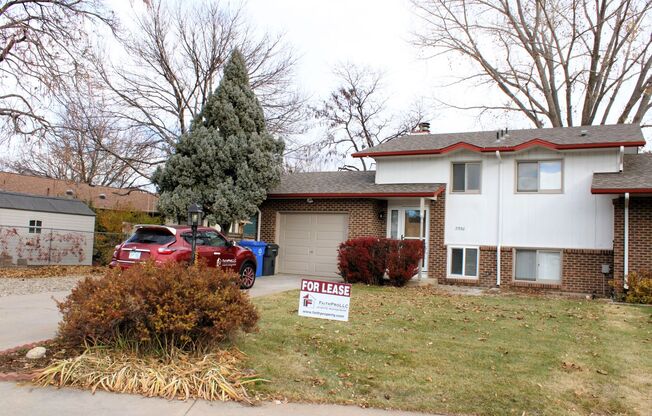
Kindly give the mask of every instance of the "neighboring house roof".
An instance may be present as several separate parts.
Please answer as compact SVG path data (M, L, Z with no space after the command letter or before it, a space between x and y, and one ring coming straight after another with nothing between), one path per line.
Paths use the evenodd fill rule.
M74 198L83 201L96 208L115 210L131 210L152 213L157 212L158 197L144 191L135 189L126 189L103 186L96 186L64 180L5 172L0 172L0 191L18 192L35 195L47 196L70 197L65 192L72 190Z
M652 154L646 153L641 154L625 154L623 162L623 171L616 173L594 173L591 191L594 194L613 194L636 193L652 193Z
M335 198L358 197L434 197L444 190L445 185L437 183L411 184L375 184L375 171L340 171L338 172L323 172L295 173L282 175L280 184L268 192L268 198L274 199L285 198Z
M523 150L532 147L539 146L557 150L561 150L631 146L645 146L645 141L640 125L628 124L618 125L607 125L549 128L516 130L511 130L497 141L497 131L489 131L443 134L432 134L416 133L400 137L374 147L353 154L354 157L372 157L412 155L442 154L461 149L465 149L478 152L513 151Z
M26 194L0 191L0 208L31 211L88 216L95 216L95 214L86 204L79 200L53 197L38 196Z

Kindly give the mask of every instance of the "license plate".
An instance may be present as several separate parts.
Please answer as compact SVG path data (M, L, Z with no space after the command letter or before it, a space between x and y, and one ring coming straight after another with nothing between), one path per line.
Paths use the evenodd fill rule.
M141 252L137 251L130 251L129 254L128 258L134 260L139 260L141 256Z

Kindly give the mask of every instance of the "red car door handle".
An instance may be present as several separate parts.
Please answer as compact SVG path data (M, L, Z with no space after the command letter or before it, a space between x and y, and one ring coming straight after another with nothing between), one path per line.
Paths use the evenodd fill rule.
M219 252L214 252L213 255L220 256L221 253Z

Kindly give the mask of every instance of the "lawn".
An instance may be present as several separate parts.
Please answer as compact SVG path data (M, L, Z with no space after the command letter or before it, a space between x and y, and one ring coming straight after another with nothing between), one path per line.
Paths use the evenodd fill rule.
M261 315L260 332L242 336L236 343L249 357L247 363L271 381L256 387L257 393L267 397L297 401L344 403L375 407L447 413L502 415L619 414L651 414L652 404L652 307L615 305L599 301L513 295L489 296L455 296L441 293L429 288L380 288L355 285L352 292L350 322L345 323L297 317L298 291L255 299Z

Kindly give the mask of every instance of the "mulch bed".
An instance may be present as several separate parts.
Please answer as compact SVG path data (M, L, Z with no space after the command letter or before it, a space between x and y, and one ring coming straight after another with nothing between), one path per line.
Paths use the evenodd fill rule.
M82 351L61 344L58 340L45 340L9 349L4 351L0 351L0 381L25 381L32 380L37 373L48 366L55 360L77 356ZM25 356L28 351L36 346L41 346L46 348L46 352L45 356L39 359L27 359Z
M101 266L28 266L26 267L10 267L0 268L0 278L28 278L51 277L82 275L95 275L104 274L108 268Z

